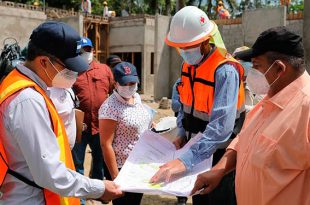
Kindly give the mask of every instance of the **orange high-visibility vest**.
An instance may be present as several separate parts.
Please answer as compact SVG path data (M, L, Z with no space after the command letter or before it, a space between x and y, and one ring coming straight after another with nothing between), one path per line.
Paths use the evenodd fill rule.
M57 112L53 104L49 98L42 89L37 84L27 77L15 69L4 79L0 86L0 105L9 97L23 89L31 87L41 94L44 98L47 108L49 112L52 124L52 128L57 138L57 140L60 150L60 160L65 164L67 168L75 170L67 135L65 130L64 125ZM46 205L80 205L80 199L71 197L63 197L46 189L43 189ZM1 135L0 137L0 175L0 187L3 183L6 175L9 169L7 157L5 152L5 148L3 147ZM20 173L17 174L21 175Z
M183 126L186 131L191 131L192 133L203 132L208 122L211 115L212 110L214 101L215 81L215 74L218 67L224 63L228 63L234 65L239 74L239 88L238 101L236 106L239 111L243 111L244 107L245 98L244 87L242 80L244 72L243 68L240 63L233 58L229 55L226 57L223 56L218 49L215 49L211 55L203 62L197 67L190 65L185 62L184 63L182 68L181 81L177 87L180 95L180 100L183 106L184 118L183 122Z

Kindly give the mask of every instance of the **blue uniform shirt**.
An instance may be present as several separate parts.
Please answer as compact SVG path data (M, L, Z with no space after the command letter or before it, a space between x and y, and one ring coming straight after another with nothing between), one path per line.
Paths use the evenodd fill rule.
M222 64L217 70L215 76L215 85L214 102L211 115L210 117L210 121L207 126L203 133L203 137L196 143L185 153L179 158L186 166L187 170L191 170L193 166L210 157L216 150L219 146L227 141L230 137L233 131L234 126L237 112L237 105L239 86L239 75L236 69L232 65L228 64ZM180 109L177 119L177 123L179 130L179 137L185 137L185 131L182 125L183 111L184 110Z

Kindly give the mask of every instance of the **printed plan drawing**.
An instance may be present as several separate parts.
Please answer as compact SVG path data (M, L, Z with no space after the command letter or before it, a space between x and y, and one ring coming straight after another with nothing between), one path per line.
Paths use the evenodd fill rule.
M209 158L194 166L191 172L189 172L184 176L168 183L163 183L153 184L149 182L151 177L157 172L160 166L169 161L178 158L181 154L186 152L192 145L202 137L201 133L198 134L187 143L183 148L176 150L175 146L168 140L159 134L149 131L145 131L142 135L127 159L119 174L115 180L116 184L120 185L122 191L144 193L160 195L190 196L189 195L194 185L197 175L210 169L212 165L212 157Z

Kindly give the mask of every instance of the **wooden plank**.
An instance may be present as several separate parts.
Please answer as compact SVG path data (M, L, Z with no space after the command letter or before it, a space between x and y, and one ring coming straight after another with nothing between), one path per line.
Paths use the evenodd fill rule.
M100 41L99 26L96 22L95 25L95 45L96 43L95 48L96 58L98 59L99 56L98 53Z

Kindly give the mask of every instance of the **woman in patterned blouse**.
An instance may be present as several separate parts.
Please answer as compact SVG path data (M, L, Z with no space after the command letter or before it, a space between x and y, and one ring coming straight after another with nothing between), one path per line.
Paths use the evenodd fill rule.
M152 117L147 107L142 104L141 99L137 92L137 85L139 81L135 66L126 62L122 62L115 66L113 70L114 77L116 81L116 88L113 93L101 106L99 112L99 124L101 145L105 162L110 173L112 181L115 179L126 160L130 152L133 148L142 133L150 127ZM113 201L113 205L128 204L129 201L131 205L139 205L143 195L139 193L124 193L126 195Z

